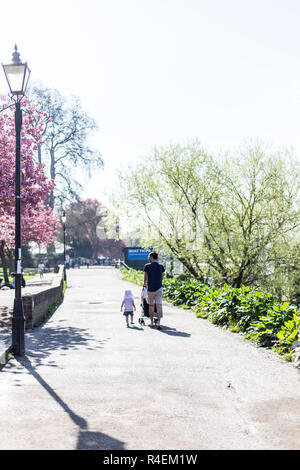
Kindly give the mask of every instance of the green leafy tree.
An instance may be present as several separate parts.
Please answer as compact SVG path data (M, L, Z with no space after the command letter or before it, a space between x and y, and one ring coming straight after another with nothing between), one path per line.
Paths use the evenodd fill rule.
M127 211L128 215L137 220L144 245L163 248L183 263L187 271L195 277L202 280L208 277L218 284L227 283L237 288L243 284L262 284L274 275L276 250L283 240L295 235L300 223L299 214L299 166L288 152L273 153L260 144L246 144L240 149L217 158L209 154L201 146L197 139L184 145L171 145L164 147L155 147L147 157L141 162L120 175L120 192L115 198Z

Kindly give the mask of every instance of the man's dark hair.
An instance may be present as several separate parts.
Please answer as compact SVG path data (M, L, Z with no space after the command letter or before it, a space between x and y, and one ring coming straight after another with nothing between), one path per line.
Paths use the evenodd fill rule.
M154 259L156 259L154 260L158 259L158 254L156 252L152 252L148 255L150 256Z

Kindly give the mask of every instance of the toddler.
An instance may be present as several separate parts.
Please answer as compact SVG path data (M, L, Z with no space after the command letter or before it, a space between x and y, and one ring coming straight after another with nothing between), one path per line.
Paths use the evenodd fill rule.
M129 326L129 314L131 317L131 324L134 324L133 319L133 310L137 310L136 309L134 301L134 298L131 290L125 290L125 292L123 300L121 306L121 313L123 309L124 306L124 311L123 315L124 315L126 319L126 324L128 328Z

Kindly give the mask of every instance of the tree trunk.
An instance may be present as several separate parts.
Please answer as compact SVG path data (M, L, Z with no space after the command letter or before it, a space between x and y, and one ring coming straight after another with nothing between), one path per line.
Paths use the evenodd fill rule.
M3 239L0 244L0 255L3 271L4 279L4 283L9 283L8 268L6 261L5 253L4 252L5 242Z
M50 149L50 156L51 160L50 165L50 176L53 181L55 180L55 156L54 149ZM47 199L47 203L53 211L55 203L54 190L55 189L52 189ZM47 248L47 256L51 258L55 253L55 247L54 243L51 243Z
M40 164L42 164L42 160L41 149L41 145L38 145L38 160Z
M54 149L51 149L50 152L50 156L51 160L50 165L50 176L53 181L55 181L55 156ZM54 208L55 200L54 193L54 189L52 189L49 198L49 205L53 210Z
M177 258L185 267L189 273L190 274L196 279L201 282L203 282L203 278L202 273L199 273L189 261L189 260L183 257L178 257L177 255Z
M7 255L8 261L9 272L10 274L15 271L15 267L14 266L15 264L14 253L9 250L8 251Z

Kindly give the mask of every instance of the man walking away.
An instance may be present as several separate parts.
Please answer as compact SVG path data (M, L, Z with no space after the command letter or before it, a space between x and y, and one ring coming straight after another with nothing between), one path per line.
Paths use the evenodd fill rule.
M145 265L144 270L144 287L146 287L147 285L148 293L149 313L151 322L150 326L153 327L154 305L156 303L157 315L157 328L161 329L160 325L160 321L162 314L162 305L163 293L162 282L164 275L165 269L163 265L158 262L158 254L154 252L151 252L148 257L149 263Z

